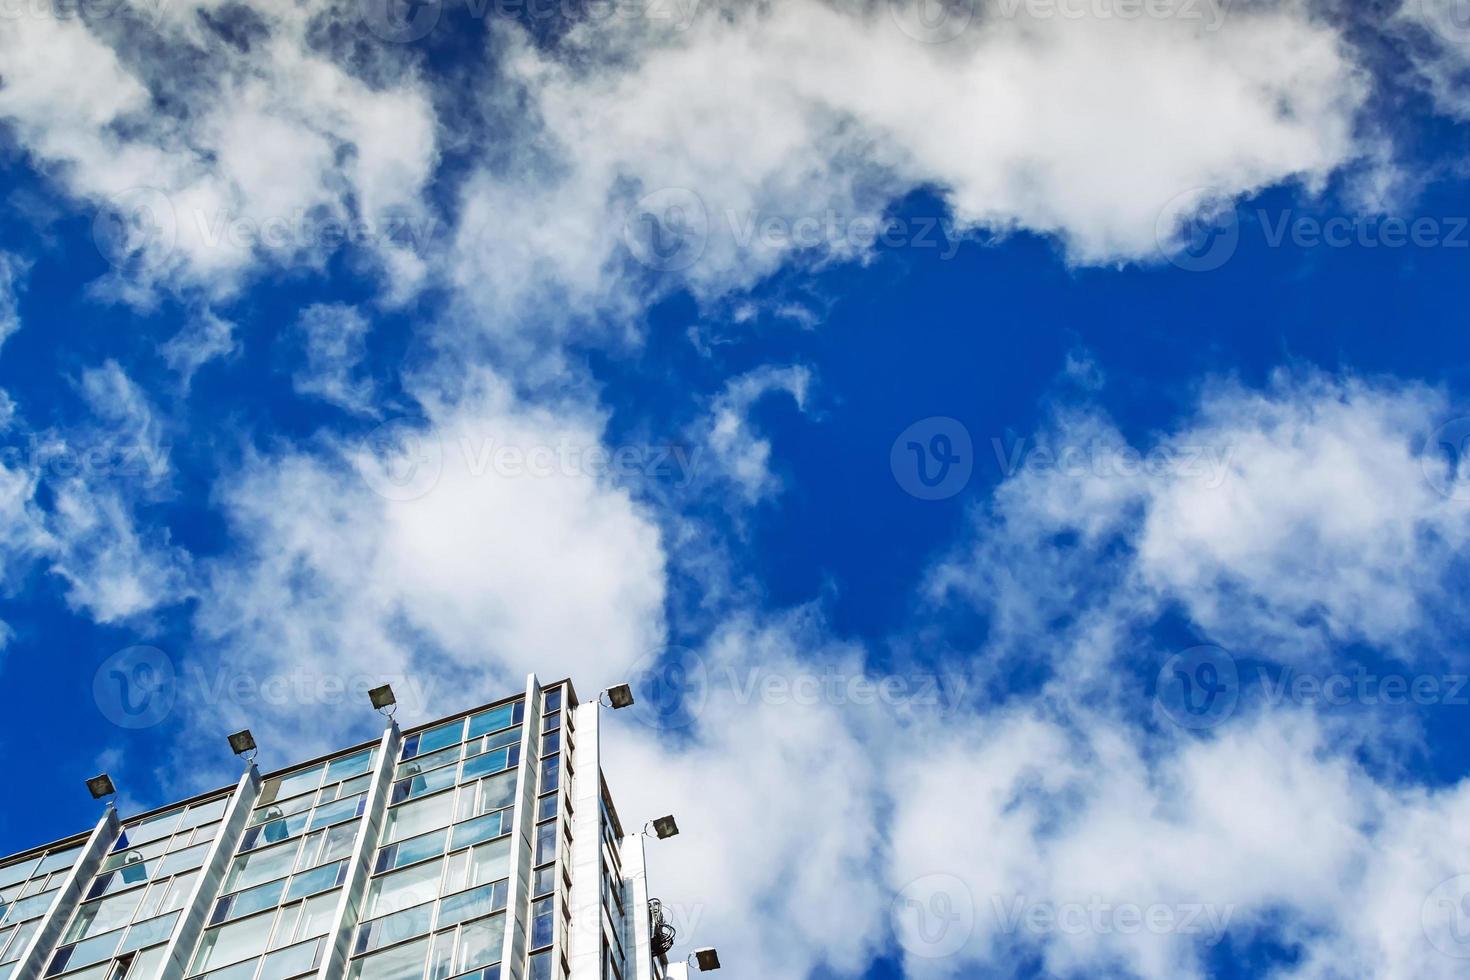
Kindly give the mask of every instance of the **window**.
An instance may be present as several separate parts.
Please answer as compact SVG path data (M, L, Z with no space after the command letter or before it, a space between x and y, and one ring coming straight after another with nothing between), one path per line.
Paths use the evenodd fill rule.
M271 932L274 916L266 913L213 928L206 931L189 973L195 974L241 961L264 952Z
M492 884L480 886L443 899L440 903L438 924L441 928L481 916L491 912L503 909L505 905L507 886L503 881Z
M237 918L278 905L285 889L286 881L282 879L218 899L209 924L217 924L231 918Z
M460 930L455 959L455 970L462 972L498 962L501 957L505 927L502 914L466 925Z
M380 849L374 871L382 872L443 854L449 830L445 828L400 843L387 846Z
M511 839L507 837L474 848L472 852L470 875L471 883L478 884L497 880L508 876L510 867L510 851Z
M434 910L434 904L430 903L391 913L363 924L359 929L354 953L364 953L423 935L427 935L431 929Z
M524 702L518 701L511 704L501 706L471 717L468 728L468 737L473 738L499 730L521 722L524 711Z
M286 894L287 901L329 889L334 888L345 880L347 865L346 860L329 865L324 865L312 871L299 874L292 878Z
M143 898L142 890L135 890L87 903L79 907L75 917L62 942L68 944L124 926L131 922Z
M328 766L325 778L326 784L368 773L371 767L375 752L375 748L368 748L333 761Z
M554 899L549 896L535 900L532 907L532 918L531 949L537 949L551 945L553 940L553 927Z
M453 814L453 794L443 794L404 803L391 809L388 814L384 835L384 843L390 843L416 836L447 825L451 822Z
M364 904L363 917L369 919L430 901L438 896L443 862L441 858L373 879L369 887Z
M421 980L429 943L428 939L422 939L355 960L348 974L349 980Z
M276 776L266 780L262 787L259 803L263 804L286 799L314 790L321 784L325 766L317 765L305 770L282 776Z
M463 748L459 743L450 747L400 763L395 774L395 778L404 778L426 772L459 761Z
M313 971L319 964L323 942L319 937L306 942L270 953L264 959L259 980L286 980Z
M240 855L236 858L226 879L223 890L228 892L246 888L287 875L294 867L298 842L292 842Z

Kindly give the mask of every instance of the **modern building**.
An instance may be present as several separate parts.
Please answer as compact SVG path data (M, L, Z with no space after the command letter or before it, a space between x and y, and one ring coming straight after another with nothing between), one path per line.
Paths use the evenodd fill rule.
M671 816L625 831L599 767L599 721L605 709L631 704L632 693L622 685L580 704L569 681L543 685L532 675L521 694L404 731L392 719L379 739L264 775L256 770L250 732L229 737L247 767L237 784L124 820L111 805L92 830L0 860L0 980L674 980L688 974L686 962L668 960L675 936L649 892L644 866L644 839L678 833ZM686 957L700 969L715 968L713 949ZM391 690L374 690L373 705L392 713ZM96 797L111 794L110 779L88 781Z

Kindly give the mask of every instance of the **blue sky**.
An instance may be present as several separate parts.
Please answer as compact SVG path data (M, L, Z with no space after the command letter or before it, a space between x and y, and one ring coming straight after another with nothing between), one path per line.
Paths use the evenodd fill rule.
M0 660L18 805L0 809L0 852L85 828L96 816L80 781L106 768L129 808L153 806L233 779L224 733L249 724L270 767L374 734L360 690L391 679L410 721L440 715L514 690L527 672L574 679L583 694L631 676L642 703L607 731L608 774L625 816L674 810L686 834L650 854L655 884L694 945L717 944L735 973L775 978L1460 976L1470 952L1470 795L1465 733L1470 384L1461 298L1470 247L1469 36L1452 3L1051 3L517 4L112 2L74 12L34 2L0 17L0 551Z

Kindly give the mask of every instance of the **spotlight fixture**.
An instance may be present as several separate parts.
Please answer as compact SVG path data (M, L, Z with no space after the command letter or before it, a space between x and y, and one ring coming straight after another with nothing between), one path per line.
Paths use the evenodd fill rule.
M692 955L700 972L707 972L720 969L720 963L717 951L714 947L707 947L696 950Z
M665 815L650 822L655 836L660 840L668 839L680 834L674 815ZM647 825L644 832L647 834Z
M626 683L621 683L608 688L605 692L613 709L620 709L628 707L636 703L630 685Z
M382 711L396 707L396 698L390 685L385 684L369 691L369 695L373 709Z
M110 776L105 772L86 780L86 785L93 799L102 799L116 794L116 788Z
M236 756L246 757L248 762L257 750L257 744L249 729L244 729L228 736L229 745Z

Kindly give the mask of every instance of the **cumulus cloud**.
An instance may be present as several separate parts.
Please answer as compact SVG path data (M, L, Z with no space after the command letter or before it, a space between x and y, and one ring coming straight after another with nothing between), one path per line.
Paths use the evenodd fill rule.
M0 27L0 59L7 65L0 112L21 146L70 195L96 214L95 243L113 267L102 294L147 303L158 285L222 296L235 292L256 266L318 266L348 238L384 280L384 297L402 299L417 288L425 269L406 227L421 228L429 213L420 195L437 158L434 117L425 88L410 71L372 86L307 41L314 20L325 8L272 5L257 9L239 28L254 37L244 44L191 4L170 5L157 23L139 23L126 8L115 18L96 21L47 14L9 18Z
M238 546L228 559L210 563L195 625L225 667L269 675L368 678L411 674L439 690L480 690L488 696L521 683L527 671L589 678L658 647L663 636L664 560L659 527L629 492L583 462L601 440L603 420L597 413L568 406L558 412L521 403L502 379L479 371L455 399L426 395L423 420L392 420L357 443L328 440L325 446L254 455L218 485L218 498ZM275 722L307 739L340 738L295 704L280 707ZM431 716L442 702L405 705L406 715Z
M1168 219L1212 196L1236 197L1287 180L1314 186L1364 152L1354 124L1368 88L1337 29L1295 3L1236 6L1217 30L1190 16L1080 19L1032 16L1024 3L1012 17L984 14L946 44L925 43L899 28L888 5L797 3L705 5L686 30L627 19L578 27L554 49L534 48L511 35L500 57L506 84L524 95L510 100L499 86L487 110L498 126L518 127L525 150L477 173L464 187L454 282L495 331L530 309L556 308L573 318L596 310L627 313L641 291L683 286L705 299L748 288L784 264L866 259L877 236L912 247L935 246L938 218L952 222L943 239L977 228L995 235L1027 230L1055 237L1073 264L1150 261L1175 230ZM895 202L918 188L938 193L946 213L899 225L880 224Z
M1108 419L1085 409L1065 414L1034 443L995 447L1018 470L999 490L976 549L939 565L935 588L991 598L1000 624L1023 635L1074 601L1077 590L1100 577L1126 581L1127 587L1095 593L1151 609L1179 601L1202 631L1225 643L1243 642L1276 659L1310 658L1337 644L1367 642L1408 655L1447 593L1470 522L1456 492L1464 477L1432 446L1431 433L1452 414L1442 395L1421 386L1280 374L1262 391L1224 383L1206 391L1194 416L1146 445L1130 445ZM1028 561L1009 549L1057 534L1077 537L1073 548L1055 547ZM1103 550L1120 540L1125 548L1122 561L1096 562Z

